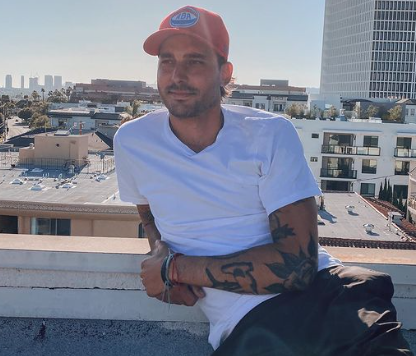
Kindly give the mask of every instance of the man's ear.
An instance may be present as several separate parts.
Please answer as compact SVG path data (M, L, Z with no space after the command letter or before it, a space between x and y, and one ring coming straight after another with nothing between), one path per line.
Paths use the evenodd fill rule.
M232 63L228 62L225 62L221 67L221 84L222 86L226 86L231 80L233 72L233 67Z

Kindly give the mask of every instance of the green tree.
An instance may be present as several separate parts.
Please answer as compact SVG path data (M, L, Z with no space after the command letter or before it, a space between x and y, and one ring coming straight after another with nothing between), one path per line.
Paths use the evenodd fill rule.
M399 204L397 194L396 190L395 192L394 190L392 200L391 202L393 205L394 206L398 208L399 208Z
M57 90L52 92L51 90L48 94L48 98L47 100L48 102L61 103L66 102L68 101L65 90L64 88L63 91L55 89Z
M385 200L389 202L392 202L393 197L392 188L389 181L388 180L387 196Z
M383 197L384 191L383 184L381 181L380 186L378 197L379 200L384 200L384 195Z
M299 106L299 110L298 113L299 117L303 118L305 115L305 110L303 106Z
M355 112L356 116L356 118L360 119L361 117L361 107L359 103L356 103L353 110Z
M27 122L32 116L33 116L34 112L32 109L28 108L24 108L18 112L18 117Z
M294 103L285 108L285 113L292 118L293 117L297 117L299 114L299 106L295 103Z
M328 117L333 118L337 117L338 115L338 110L333 106L331 106L328 111Z
M402 120L402 107L401 105L397 105L395 106L389 110L388 109L389 116L389 120L399 122L403 121Z
M44 115L35 114L32 119L29 126L31 128L43 128L51 127L50 122L50 120L48 116Z
M398 209L402 211L402 212L404 211L403 198L403 194L401 191L400 194L398 198L398 206L397 204Z
M371 105L367 108L366 112L366 116L369 117L374 117L378 114L379 110L379 108L373 105Z
M35 90L34 90L31 95L34 101L39 101L40 97L39 93Z
M139 100L135 100L133 101L132 112L132 116L135 117L137 116L140 105L140 101Z

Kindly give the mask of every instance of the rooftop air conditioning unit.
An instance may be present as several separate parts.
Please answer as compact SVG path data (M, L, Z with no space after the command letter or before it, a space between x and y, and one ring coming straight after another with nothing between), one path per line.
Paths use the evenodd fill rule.
M353 213L355 208L356 207L352 205L348 205L344 207L347 209L347 210L349 214Z
M371 234L374 228L374 225L369 223L367 223L363 225L364 228L367 234Z

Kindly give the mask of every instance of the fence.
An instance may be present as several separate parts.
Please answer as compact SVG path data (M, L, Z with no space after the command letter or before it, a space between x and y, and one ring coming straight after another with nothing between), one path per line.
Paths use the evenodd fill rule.
M92 157L91 156L87 159L77 160L46 158L39 158L19 159L18 153L12 152L0 152L0 169L9 169L14 167L19 168L31 169L35 168L55 170L62 170L66 171L71 169L71 165L75 166L75 171L89 174L94 173L107 173L112 172L115 168L114 156L102 156L102 158L96 156Z

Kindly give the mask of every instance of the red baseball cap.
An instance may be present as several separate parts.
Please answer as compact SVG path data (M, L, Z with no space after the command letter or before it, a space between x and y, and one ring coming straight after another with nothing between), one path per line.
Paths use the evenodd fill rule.
M214 49L218 54L226 60L228 59L229 45L229 37L228 32L223 21L219 15L204 9L191 6L185 6L169 14L161 23L158 31L149 36L144 43L143 47L146 52L151 55L159 55L159 50L161 45L165 40L174 35L185 34L196 38L204 42Z

